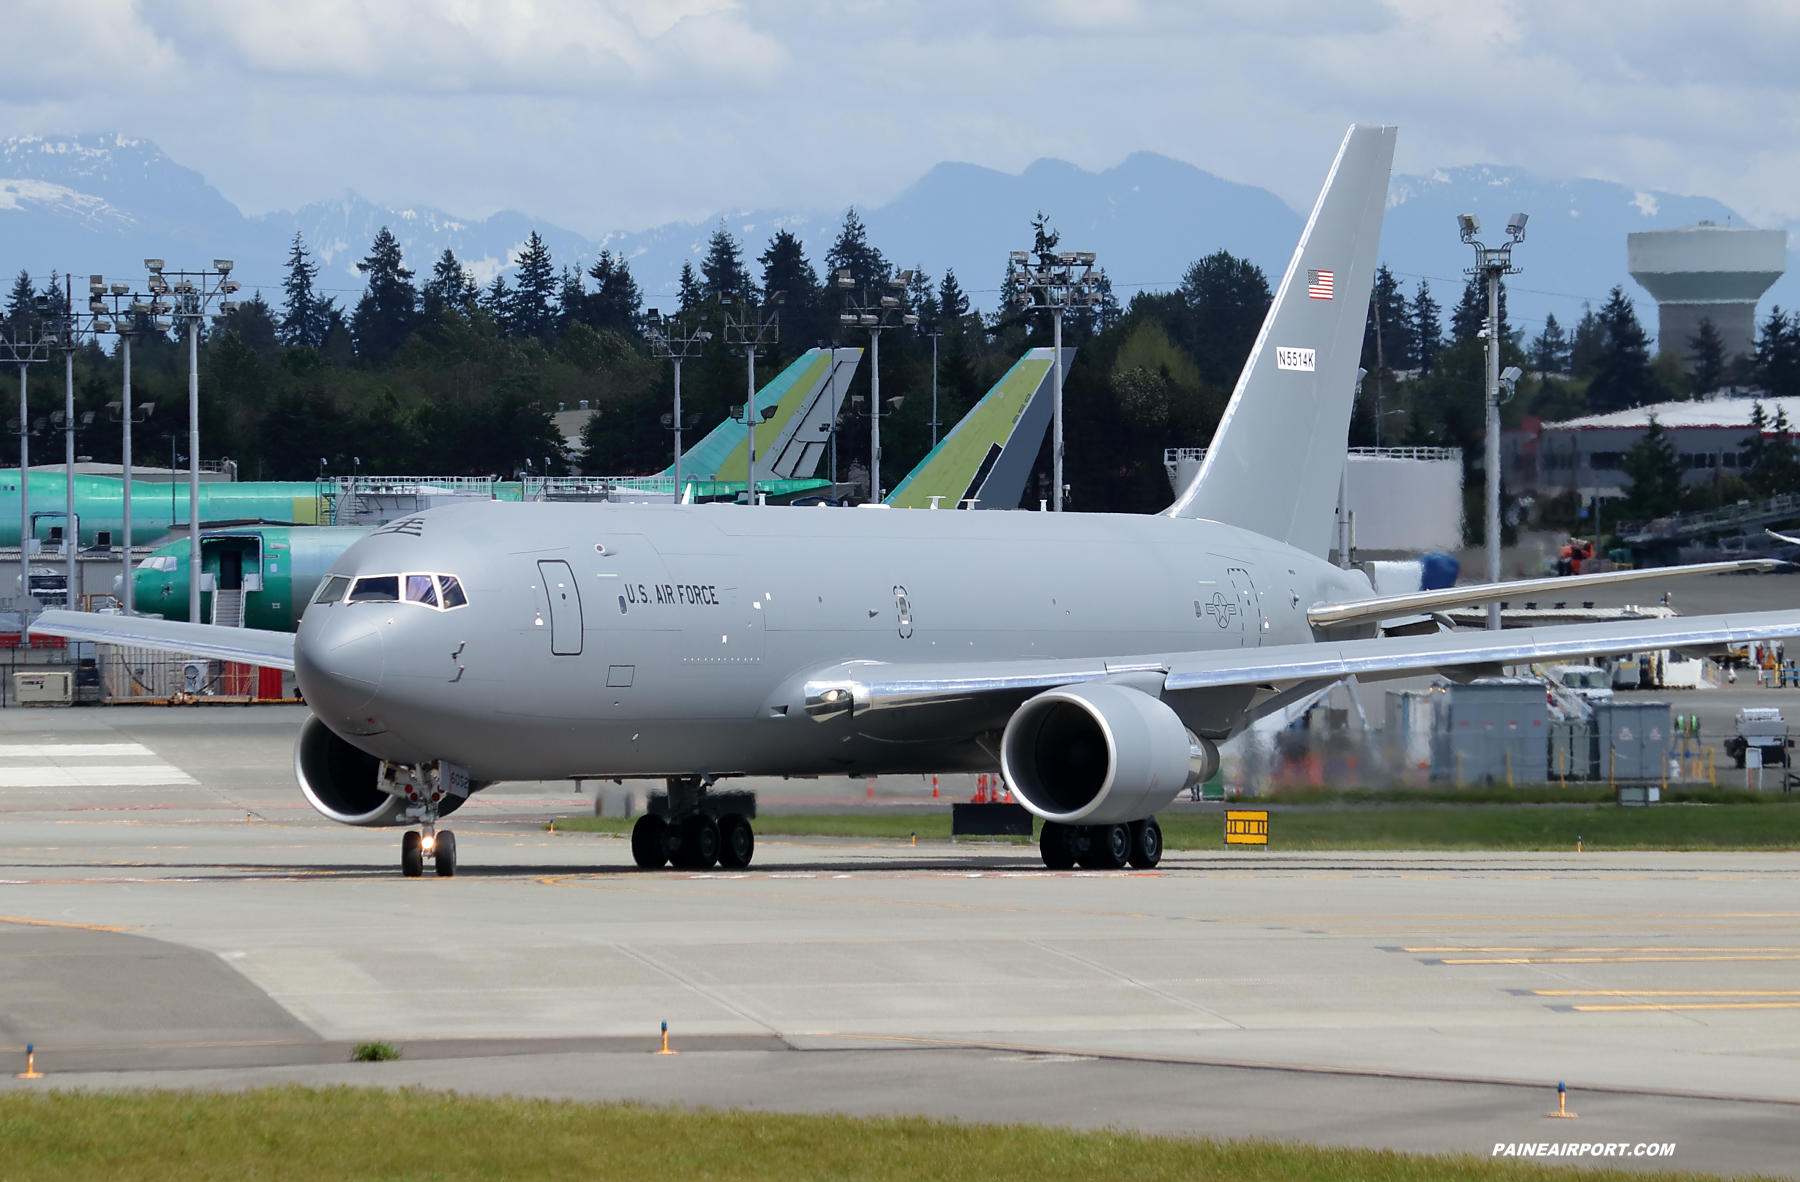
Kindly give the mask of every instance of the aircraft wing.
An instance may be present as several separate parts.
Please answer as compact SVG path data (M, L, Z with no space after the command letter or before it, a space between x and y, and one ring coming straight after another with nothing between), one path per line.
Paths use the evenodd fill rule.
M29 625L28 632L114 645L144 648L293 671L295 635L289 633L152 619L143 617L51 610L43 612Z
M1716 574L1774 571L1788 564L1776 560L1758 559L1664 567L1459 586L1435 590L1319 605L1308 609L1308 621L1316 627L1333 627L1476 605L1504 598L1608 587L1623 583Z
M821 721L846 713L875 725L884 714L894 721L878 727L899 742L908 737L901 717L918 712L923 726L938 726L951 716L1000 724L1023 699L1055 686L1110 679L1158 685L1180 710L1182 696L1237 690L1230 719L1214 712L1206 730L1221 734L1239 727L1282 702L1352 675L1371 680L1455 670L1480 675L1504 666L1650 649L1706 650L1747 641L1800 637L1800 610L1612 622L1503 631L1471 631L1210 651L1063 660L1020 660L933 665L850 662L814 672L803 684L805 714Z

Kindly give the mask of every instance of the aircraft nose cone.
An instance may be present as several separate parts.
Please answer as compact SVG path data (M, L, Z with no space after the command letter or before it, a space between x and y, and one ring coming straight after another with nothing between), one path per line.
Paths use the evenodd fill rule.
M307 638L298 655L310 676L303 677L302 689L315 704L337 713L355 712L369 702L377 691L383 675L384 647L378 621L368 613L339 605L330 609L330 616L317 631Z

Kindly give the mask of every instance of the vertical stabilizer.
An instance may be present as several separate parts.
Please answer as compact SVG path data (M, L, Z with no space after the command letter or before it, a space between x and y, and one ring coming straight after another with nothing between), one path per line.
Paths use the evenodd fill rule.
M1354 125L1345 138L1196 478L1164 513L1171 516L1217 520L1268 536L1323 557L1330 547L1363 338L1397 131L1394 126Z
M930 508L935 497L941 508L1016 509L1052 417L1053 348L1030 348L892 492L885 503L898 508ZM1062 352L1065 380L1077 350L1067 345Z
M789 421L790 427L768 451L767 469L780 479L808 479L817 476L818 467L828 448L831 432L863 352L861 348L837 348L820 351L829 358L829 369L820 377L815 379L810 393Z

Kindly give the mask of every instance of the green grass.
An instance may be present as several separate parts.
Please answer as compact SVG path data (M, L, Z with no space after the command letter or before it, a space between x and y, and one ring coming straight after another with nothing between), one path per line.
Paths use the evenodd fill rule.
M872 1119L472 1097L416 1090L285 1087L238 1093L143 1092L114 1094L19 1091L0 1095L0 1178L172 1182L238 1179L531 1179L536 1182L582 1179L841 1179L1024 1182L1129 1177L1135 1182L1411 1180L1609 1180L1647 1177L1622 1170L1557 1168L1469 1155L1426 1156L1257 1141L1218 1142L1073 1131L1024 1125L973 1125L911 1117ZM1670 1182L1706 1175L1657 1174Z
M1273 803L1270 850L1573 850L1578 836L1585 850L1800 850L1800 807L1782 807L1796 797L1707 789L1669 793L1671 803L1645 808L1617 808L1605 788L1519 792L1528 800L1567 802L1567 807L1532 807L1528 804L1467 803L1467 796L1440 792L1312 791L1241 803L1246 809ZM907 840L915 830L920 839L948 840L951 820L947 810L929 814L867 813L763 815L754 823L760 836L826 836ZM1216 813L1161 815L1166 848L1174 850L1222 848L1223 817ZM574 816L555 821L557 831L628 833L633 820ZM1470 793L1480 800L1491 800L1493 793Z
M358 1062L376 1062L396 1060L400 1057L397 1049L390 1044L383 1042L363 1042L355 1045L352 1052L352 1060Z

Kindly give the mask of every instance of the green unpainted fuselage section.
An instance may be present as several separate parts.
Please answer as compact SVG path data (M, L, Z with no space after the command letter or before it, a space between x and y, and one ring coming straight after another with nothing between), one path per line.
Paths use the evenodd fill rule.
M220 482L203 483L198 487L201 526L209 522L258 521L314 524L325 510L320 486L312 482ZM132 481L132 545L148 545L166 536L175 528L186 529L190 520L189 490L185 482L172 484ZM75 475L75 509L81 545L97 545L99 533L108 533L114 545L123 543L124 482L115 476ZM51 539L52 531L65 529L67 512L67 484L64 472L34 469L29 474L29 507L33 518L32 536L41 541ZM0 546L19 546L21 529L19 469L0 469Z
M236 583L243 591L245 627L291 633L325 573L349 545L371 532L361 527L258 526L202 532L202 569L215 587ZM133 572L136 611L173 620L188 620L190 542L185 537L158 549ZM212 620L212 593L202 589L203 623Z

